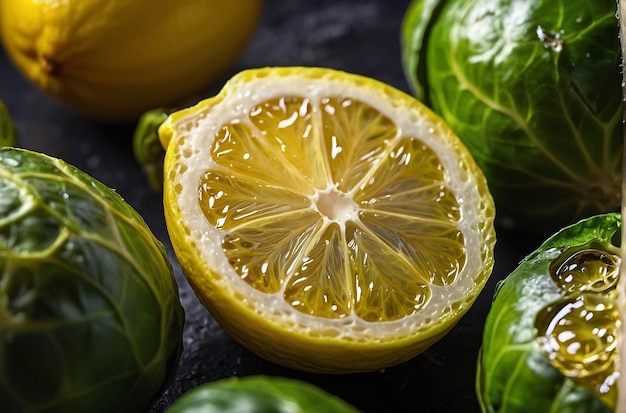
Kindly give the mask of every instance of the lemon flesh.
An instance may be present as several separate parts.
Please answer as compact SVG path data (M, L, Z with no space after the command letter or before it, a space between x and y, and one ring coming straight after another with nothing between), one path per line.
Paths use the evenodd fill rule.
M374 80L329 69L313 68L267 68L242 72L230 81L219 95L170 116L159 131L166 150L164 194L166 221L179 262L199 298L231 336L265 358L287 366L309 371L340 372L373 370L397 364L418 354L448 331L468 309L484 285L492 269L495 238L493 227L494 207L484 177L455 135L434 115L412 97Z

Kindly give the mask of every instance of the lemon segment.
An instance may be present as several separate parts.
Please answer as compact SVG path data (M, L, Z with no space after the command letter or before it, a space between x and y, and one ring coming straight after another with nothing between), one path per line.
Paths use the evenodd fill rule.
M243 72L231 79L219 95L171 115L158 131L166 149L164 195L166 222L180 264L200 300L232 337L272 361L307 371L340 372L374 370L402 362L418 354L448 331L468 309L486 282L493 266L494 230L494 206L484 178L465 148L447 126L414 98L375 80L327 68L262 68Z

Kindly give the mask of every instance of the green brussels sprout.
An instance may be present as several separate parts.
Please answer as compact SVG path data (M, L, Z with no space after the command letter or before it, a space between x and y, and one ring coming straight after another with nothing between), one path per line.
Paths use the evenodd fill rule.
M621 50L618 35L615 0L414 0L407 11L402 26L403 63L407 77L416 95L437 112L455 131L466 145L485 174L498 209L499 226L533 231L544 236L586 217L607 212L618 212L621 198L622 128Z
M219 380L202 384L185 393L168 408L165 413L290 413L294 412L305 413L331 412L336 413L358 413L357 409L340 399L311 384L294 379L268 376L250 376L241 378L236 377Z
M610 213L587 218L563 229L548 239L536 250L525 258L509 276L499 284L485 324L481 351L478 362L476 389L483 412L560 412L613 412L617 399L617 344L619 333L619 314L617 302L617 285L619 281L621 220L619 214Z
M60 413L139 412L147 408L172 380L181 354L184 312L179 300L177 285L163 245L155 237L139 214L111 189L61 160L23 149L1 148L0 153L0 404L2 412L56 412Z
M165 154L165 150L161 144L158 133L158 129L172 111L162 108L156 108L143 113L138 120L133 136L133 152L135 159L141 167L151 189L157 193L162 193L163 187L163 166Z
M0 146L17 146L18 142L18 135L14 124L11 117L8 109L2 100L0 100Z

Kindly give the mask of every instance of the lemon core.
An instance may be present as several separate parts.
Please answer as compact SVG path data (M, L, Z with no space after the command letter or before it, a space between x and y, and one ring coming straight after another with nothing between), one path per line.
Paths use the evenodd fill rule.
M350 195L338 190L334 188L330 188L325 191L316 191L315 195L311 198L318 211L332 221L339 223L345 223L346 221L355 220L359 217L357 214L359 209L357 204L355 203Z

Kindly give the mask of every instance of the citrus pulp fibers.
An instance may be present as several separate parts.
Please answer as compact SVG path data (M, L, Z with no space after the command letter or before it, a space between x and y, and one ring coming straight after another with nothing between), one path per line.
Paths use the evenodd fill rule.
M443 122L411 96L372 79L323 68L284 67L243 71L228 82L219 95L169 116L159 130L166 151L164 170L164 200L167 226L180 264L201 301L231 336L263 357L287 366L310 371L339 372L374 370L396 364L418 354L448 331L470 307L489 276L493 264L494 230L494 207L484 177L461 142Z
M114 191L63 161L37 153L13 148L1 148L0 153L0 340L0 403L3 412L84 412L97 413L145 411L173 379L182 349L183 310L178 298L178 289L165 250L139 215Z
M404 66L417 96L433 107L465 143L486 176L498 209L498 220L504 226L548 234L590 215L619 210L621 195L621 170L623 141L622 120L621 56L615 0L556 0L415 0L407 11L403 26Z
M250 376L242 378L235 377L204 383L192 389L180 397L167 409L165 413L235 413L258 412L285 413L317 413L321 412L344 413L358 413L357 409L340 399L311 384L302 381L280 377L262 376Z
M548 239L532 253L499 285L485 324L482 350L478 365L477 392L484 412L613 412L616 404L618 371L616 358L620 339L617 288L621 264L620 249L621 220L619 214L606 214L588 218L563 229Z
M132 121L144 111L164 105L170 105L199 92L225 73L240 54L252 35L260 14L261 0L179 0L175 1L155 0L12 0L0 2L0 33L3 45L9 57L23 74L42 90L89 117L111 121Z

